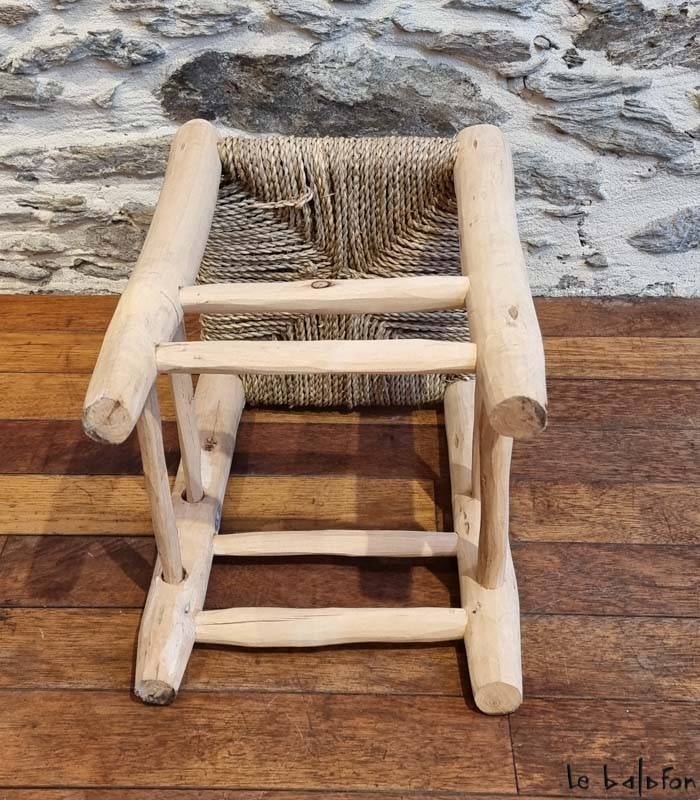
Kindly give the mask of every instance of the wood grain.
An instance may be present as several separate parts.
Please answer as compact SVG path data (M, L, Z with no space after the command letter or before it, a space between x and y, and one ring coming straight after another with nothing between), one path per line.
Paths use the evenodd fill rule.
M679 483L668 484L643 481L617 484L597 483L554 483L517 480L511 486L511 537L519 541L555 541L610 542L646 544L700 544L700 486Z
M171 709L144 708L134 703L126 692L10 691L3 693L3 721L0 730L0 784L7 786L185 786L365 790L422 790L515 792L507 718L491 719L465 706L462 698L240 693L225 704L217 694L185 692Z
M566 764L571 762L573 771L595 777L595 785L591 785L590 795L606 795L601 782L603 765L607 763L612 775L624 776L620 782L636 772L638 759L642 756L649 769L656 773L669 764L675 765L676 774L694 774L697 782L697 743L700 739L700 718L695 705L689 703L660 705L654 702L630 703L615 701L538 700L533 698L523 704L518 714L511 716L511 727L519 790L524 794L543 792L568 796ZM648 798L667 798L672 796L660 786L642 792ZM609 790L608 797L631 797L630 789L620 785ZM697 797L697 787L688 791L677 791L676 797Z
M537 297L534 301L542 334L551 337L573 335L603 337L627 336L640 337L700 337L700 300L680 298L646 298L642 301L632 298L551 298ZM19 295L0 295L0 331L20 332L75 330L85 332L103 333L117 304L118 295L65 296ZM198 318L192 315L190 321L194 325Z
M697 547L642 546L560 543L514 543L513 551L523 613L700 617L700 554ZM457 577L453 559L432 559L428 562L403 559L336 559L318 558L268 559L215 559L205 607L213 608L240 605L318 606L343 604L363 606L458 605ZM0 572L0 604L7 606L141 608L155 558L153 540L146 537L43 537L21 536L8 538ZM590 564L596 579L582 566Z
M658 702L700 701L700 619L656 619L625 617L525 615L522 621L523 655L526 692L529 697L605 698L638 701L653 696ZM465 653L460 645L398 646L350 646L309 650L247 650L240 648L196 647L186 674L184 689L235 693L243 691L461 696L466 676ZM0 654L0 688L25 689L130 689L140 610L18 609L5 611L0 619L0 635L7 646ZM75 642L90 641L90 646L75 659Z
M615 380L637 379L680 380L700 380L700 338L658 337L643 338L564 337L544 339L548 378L595 378ZM0 334L0 361L5 372L88 373L93 370L102 339L102 335L91 333L81 334L73 332L40 332L26 333L4 332Z
M548 376L554 378L593 378L617 380L640 379L676 380L700 380L700 339L666 338L659 337L635 338L562 337L545 339L545 352Z
M262 422L247 417L241 425L231 474L243 476L354 476L438 480L448 472L444 428L426 425L381 424L359 425L350 433L348 428L322 422L308 425ZM555 482L561 473L561 463L567 463L566 478L573 482L620 483L641 482L700 484L700 428L656 431L630 429L594 430L555 425L537 438L515 443L511 474L514 481ZM22 441L23 447L8 450L0 465L0 474L140 475L143 469L135 437L118 446L106 447L86 438L78 421L0 420L0 441ZM172 476L179 463L178 437L173 421L164 425L167 467Z
M522 609L530 612L583 614L700 617L700 552L697 546L580 544L576 543L529 543L514 543L513 551L519 583Z
M349 477L279 477L232 478L229 482L223 512L221 533L250 530L346 527L436 530L432 481ZM150 535L152 530L143 478L138 476L32 475L30 476L0 476L0 534L135 534Z
M575 335L589 337L700 337L700 300L680 298L646 298L642 301L634 298L541 298L535 298L535 306L543 335L551 337L569 337Z

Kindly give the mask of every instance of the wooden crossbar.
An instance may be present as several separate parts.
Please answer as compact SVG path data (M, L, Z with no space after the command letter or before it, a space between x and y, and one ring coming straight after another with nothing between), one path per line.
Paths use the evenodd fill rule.
M321 608L313 609L266 607L249 607L202 611L196 615L196 642L251 647L312 647L360 642L433 642L463 638L467 623L467 615L463 608Z
M314 280L286 282L212 284L186 287L180 290L180 301L184 311L191 313L251 313L282 312L316 314L354 314L429 311L465 307L470 280L463 276L418 276L417 277L331 280Z
M464 342L449 342L419 339L397 339L376 341L205 341L161 344L155 349L158 371L168 373L174 372L247 374L328 374L351 373L388 374L412 374L467 373L474 371L476 366L476 345Z
M316 530L312 531L275 531L253 532L219 535L214 539L214 555L246 557L269 556L319 555L394 557L427 557L456 555L458 540L457 534L453 532L354 530Z

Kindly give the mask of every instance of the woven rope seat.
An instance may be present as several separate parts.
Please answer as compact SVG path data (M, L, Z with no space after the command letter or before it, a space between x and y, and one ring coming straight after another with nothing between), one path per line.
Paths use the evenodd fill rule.
M453 139L400 137L367 138L229 137L219 141L223 181L197 283L315 280L402 277L424 275L460 275L457 212L453 176L458 144ZM202 316L202 338L210 340L233 339L264 340L364 340L412 338L470 341L466 310L430 312L327 316L285 313ZM418 405L440 401L448 383L457 377L447 375L241 375L248 404L303 406Z

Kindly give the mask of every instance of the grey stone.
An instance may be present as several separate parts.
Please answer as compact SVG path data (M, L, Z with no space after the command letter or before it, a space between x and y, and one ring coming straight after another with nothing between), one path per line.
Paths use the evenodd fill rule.
M54 39L49 39L44 43L31 45L21 53L6 59L0 65L0 70L16 74L34 74L66 63L78 61L90 57L105 61L124 68L150 63L163 57L166 53L159 45L144 40L125 37L123 31L116 29L97 31L89 31L83 34L67 33Z
M162 106L172 119L184 121L193 117L219 119L232 126L262 133L267 132L307 135L375 135L392 134L451 135L467 125L479 122L501 123L508 115L492 101L483 97L478 86L460 70L452 66L407 56L387 56L365 46L331 45L321 44L304 55L243 55L210 51L200 54L175 71L161 87Z
M574 275L569 274L565 274L559 280L555 288L560 290L581 289L586 287L585 281Z
M506 12L516 14L524 18L528 18L532 17L541 5L542 0L450 0L446 3L446 7L470 10L481 10L485 9Z
M109 7L114 11L132 11L155 10L166 10L172 5L164 0L112 0Z
M39 210L45 210L53 212L69 212L73 214L84 212L87 208L86 197L79 195L56 195L50 194L36 193L29 196L20 198L16 201L19 206Z
M91 98L91 102L98 108L107 109L112 107L117 88L122 84L118 83L100 92Z
M537 71L548 61L548 57L546 53L538 53L528 61L503 63L495 66L495 70L503 77L511 79L520 79ZM515 93L520 94L525 85L522 80L517 80L513 81L515 88Z
M234 0L192 0L192 2L180 2L166 7L166 13L145 22L147 28L167 37L180 38L191 36L207 36L220 34L241 27L256 27L262 20L262 15L252 10L248 4Z
M17 279L31 283L44 283L50 278L52 271L48 268L23 261L0 260L0 276Z
M661 9L646 8L641 0L615 0L609 3L598 0L577 0L582 8L588 8L598 12L584 31L577 36L574 43L581 49L603 50L611 62L617 64L626 64L643 69L656 68L666 65L700 67L700 10L696 7L691 11L685 3Z
M657 254L675 253L684 252L700 247L700 206L692 206L680 210L669 216L656 220L628 238L629 243L639 250L650 253Z
M129 277L132 266L132 262L117 262L99 263L84 257L80 257L73 260L73 269L77 272L88 277L113 280L118 281Z
M542 35L536 35L533 40L533 45L539 49L545 50L554 49L558 49L556 45L552 41L546 37Z
M0 2L0 25L11 26L16 26L39 14L39 12L33 5L26 3Z
M64 252L67 248L65 243L59 236L41 231L32 231L24 234L12 242L12 243L7 249L14 252L36 254L51 253L58 254Z
M666 167L669 171L681 176L688 177L700 176L700 154L693 153L688 156L681 158L675 159L666 163Z
M536 114L534 118L546 121L560 132L574 136L599 150L624 154L635 154L653 156L663 159L676 159L692 151L694 146L692 138L684 132L677 129L663 113L630 98L620 103L618 98L586 104L564 104L551 111Z
M632 92L651 86L651 79L641 76L623 76L615 73L599 72L585 72L577 71L555 72L545 74L541 72L527 77L524 82L527 89L548 99L563 102L581 101L613 94Z
M443 29L426 24L423 18L416 15L414 6L405 6L398 9L392 17L393 23L404 32L423 35L420 44L428 50L458 56L485 65L493 66L506 62L519 62L529 60L531 55L530 43L528 39L515 34L507 28L479 29L463 29L457 28Z
M120 219L116 217L112 222L89 227L85 233L85 246L88 251L99 258L108 258L132 262L138 257L145 238L146 230L125 219Z
M269 0L269 9L273 15L320 38L327 39L332 38L346 31L350 21L347 17L339 16L336 10L327 0Z
M41 83L31 78L26 77L0 73L0 106L11 106L19 108L45 108L51 105L63 91L63 87L58 83L51 81Z
M141 178L160 176L164 173L170 141L169 136L155 139L146 139L116 144L74 146L47 151L43 149L18 151L0 155L0 167L17 170L17 178L21 180L41 178L63 181L86 180L114 175L120 175Z
M568 48L561 57L568 69L572 69L580 66L587 60L574 48Z
M581 164L550 159L538 152L523 150L517 150L513 156L516 192L518 197L536 197L561 206L572 204L589 204L604 197L601 187L600 169L594 161Z

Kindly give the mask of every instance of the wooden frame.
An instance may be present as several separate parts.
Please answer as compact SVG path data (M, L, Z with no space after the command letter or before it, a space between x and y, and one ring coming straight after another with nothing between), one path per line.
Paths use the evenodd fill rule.
M195 642L258 647L297 647L347 643L465 640L474 700L483 712L494 714L513 712L522 700L518 593L508 540L508 488L512 440L537 434L547 424L543 349L517 232L512 167L508 146L498 129L483 124L461 133L455 175L464 276L335 281L309 281L283 285L249 284L193 286L212 220L221 169L215 128L198 119L183 126L174 139L162 192L144 247L107 331L85 399L83 422L87 434L101 441L118 444L137 428L158 553L139 634L135 680L136 696L155 705L174 700ZM239 419L246 399L238 373L369 372L378 374L476 372L476 380L450 383L444 398L454 522L454 532L360 531L255 532L217 536ZM214 556L274 556L299 554L337 554L349 556L457 557L462 608L366 609L202 609ZM184 342L183 311L214 313L293 311L325 314L438 310L467 305L473 343L408 340L373 342ZM159 371L171 374L182 461L171 492L166 470L155 380ZM191 373L202 373L193 395Z

